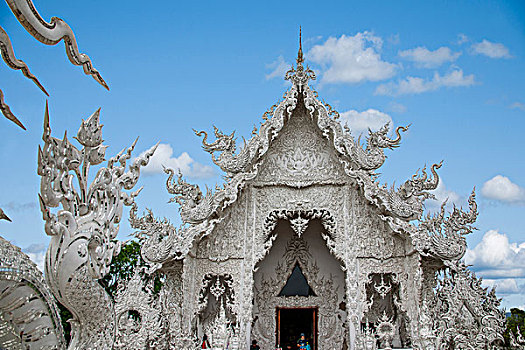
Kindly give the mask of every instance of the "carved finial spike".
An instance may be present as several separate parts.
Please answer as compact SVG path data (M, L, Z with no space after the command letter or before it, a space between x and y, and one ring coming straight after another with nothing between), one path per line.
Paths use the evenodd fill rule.
M139 139L139 138L138 136L132 144L130 148L132 149L130 150L134 150L134 149Z
M155 152L160 144L160 140L151 148L153 154Z
M5 220L10 222L12 221L4 212L0 207L0 220Z
M143 189L145 187L141 186L140 188L135 191L131 193L131 197L134 198L138 196Z
M45 135L47 131L50 135L51 130L50 125L48 104L48 100L46 99L45 111L44 116L44 123L43 125L44 129L44 133Z
M26 130L26 129L19 119L12 113L9 107L5 102L4 100L4 96L1 89L0 90L0 111L6 118L10 120L16 124L24 130Z
M303 53L302 48L302 29L300 25L299 42L299 49L298 53L297 62L298 65L302 65L302 64L304 61Z

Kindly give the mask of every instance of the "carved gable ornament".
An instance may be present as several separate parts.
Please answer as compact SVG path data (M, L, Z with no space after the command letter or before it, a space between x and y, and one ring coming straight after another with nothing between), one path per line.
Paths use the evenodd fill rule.
M257 185L285 185L293 187L302 187L316 184L341 183L350 180L344 172L343 167L332 145L330 145L327 139L323 138L322 134L303 105L298 105L294 110L288 121L274 141L266 154L261 160L259 174L254 181Z

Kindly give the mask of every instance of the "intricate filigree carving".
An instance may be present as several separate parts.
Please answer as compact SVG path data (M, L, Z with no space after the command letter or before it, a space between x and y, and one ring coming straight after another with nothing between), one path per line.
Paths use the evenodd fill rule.
M502 335L505 328L505 316L503 311L499 309L500 301L496 296L494 289L487 293L487 288L481 287L481 279L476 278L475 274L467 269L465 263L450 264L443 278L438 281L438 287L436 293L436 307L435 330L438 337L438 348L470 349L469 350L488 348L498 340L503 341Z
M123 206L132 204L139 191L128 193L123 190L131 190L138 180L141 166L145 166L155 150L155 145L141 157L135 159L126 172L126 164L136 143L109 160L107 166L99 169L92 182L88 183L90 167L101 163L104 159L106 146L102 145L102 127L99 123L99 110L82 123L75 139L83 146L80 151L68 139L66 134L62 140L51 136L48 111L46 106L43 139L45 145L38 150L38 173L41 177L40 205L44 220L46 233L51 236L51 242L46 255L46 279L57 299L72 312L74 318L72 322L73 333L72 347L87 348L106 348L112 346L115 329L115 319L112 302L109 296L96 280L107 274L113 256L119 252L120 244L116 239ZM62 207L56 214L51 209L57 207ZM76 178L78 185L73 184Z
M236 147L235 132L229 135L223 134L218 128L214 126L214 131L216 139L213 143L207 143L208 134L204 131L198 132L194 130L197 136L205 135L202 141L204 150L212 155L212 161L230 176L238 172L244 171L250 160L250 153L249 148L245 146L240 152L239 154L236 154ZM215 157L215 152L220 152L219 156Z
M397 127L395 131L396 138L391 140L388 136L390 129L390 124L386 124L375 132L368 130L369 134L367 138L366 148L359 147L351 147L349 150L349 155L358 165L361 169L368 170L375 170L379 168L384 164L386 157L384 153L384 149L393 149L399 147L401 140L400 131L406 132L410 126L404 127ZM358 138L357 145L360 145L360 141Z
M440 213L422 220L423 202L437 186L439 179L436 171L441 163L417 173L397 189L379 185L375 172L386 160L385 150L398 147L405 127L398 127L392 139L387 126L369 133L365 147L337 122L336 111L318 99L317 93L307 85L314 73L304 68L301 51L295 68L287 74L293 85L284 95L284 99L264 114L262 124L238 153L233 133L227 136L215 128L216 141L209 143L204 131L203 146L218 166L226 172L226 184L204 193L168 168L167 190L179 205L183 224L177 228L166 219L156 218L150 210L139 218L133 196L121 190L132 188L138 176L138 166L132 165L130 175L123 173L133 147L110 160L107 167L100 170L89 188L86 180L89 165L101 163L105 154L97 114L83 123L76 139L85 147L80 151L65 138L60 140L51 137L46 116L45 146L39 153L39 172L43 177L41 198L47 233L53 236L46 263L51 287L63 303L74 312L76 332L74 346L110 348L117 324L120 339L126 339L125 331L141 332L144 318L129 320L124 310L115 316L112 302L94 279L104 274L118 248L115 236L123 205L131 205L130 221L142 246L141 254L151 267L148 272L157 271L165 275L165 284L154 304L147 291L132 284L127 291L145 309L138 315L155 315L150 323L163 331L152 338L168 342L154 346L188 350L197 348L198 340L206 333L214 348L245 348L245 341L251 333L266 347L274 346L275 307L319 307L319 349L331 349L342 340L351 349L375 349L379 340L385 347L411 344L415 348L435 350L453 347L471 349L491 344L500 339L502 315L493 292L487 294L473 275L457 261L464 255L464 235L470 232L477 215L474 193L469 200L470 212L456 209L446 218L443 205ZM279 295L296 263L301 269L316 295L283 297ZM277 245L278 227L294 238ZM268 254L275 254L276 266L264 265L261 260ZM446 267L447 273L438 286L437 272ZM319 246L312 250L305 242L308 236ZM76 176L79 180L78 191L71 183ZM64 209L54 214L50 209L60 205ZM309 236L314 228L321 234ZM471 332L462 324L473 325Z
M179 174L176 184L173 179L174 173L173 169L165 168L164 170L169 176L166 182L166 186L168 193L176 195L168 202L177 202L180 206L180 212L183 222L191 224L194 224L202 222L210 216L213 209L213 202L214 198L212 192L208 189L206 197L203 197L202 193L198 186L190 184L183 180L181 171Z
M393 323L393 319L387 316L386 312L384 312L378 322L376 326L377 331L376 332L378 338L381 344L381 348L388 350L391 349L391 342L395 334L395 328Z
M264 225L264 235L268 237L274 229L279 219L283 219L290 220L290 223L295 233L300 237L307 227L310 221L314 219L320 219L329 236L334 236L335 234L336 226L335 219L328 210L322 209L302 210L277 210L273 211L265 218Z
M462 258L466 251L466 241L464 236L472 232L474 228L472 225L476 220L478 213L475 198L475 191L473 190L468 200L469 208L468 213L454 206L453 211L446 217L445 210L446 200L442 205L439 213L435 215L428 214L425 220L420 221L419 225L411 234L418 250L424 255L429 256L433 256L446 261L451 260L458 260Z
M316 80L316 75L307 65L306 70L303 65L304 60L302 48L302 43L301 32L300 34L299 43L300 45L298 53L298 56L296 60L297 66L297 70L292 66L290 70L286 72L285 76L285 80L289 80L299 89L297 90L301 92L303 88L307 86L309 80Z
M233 307L235 300L235 294L233 288L233 280L232 276L228 274L220 275L206 274L203 279L201 289L199 293L198 304L198 312L201 313L209 305L209 297L213 296L215 302L224 310L228 311L230 317L230 321L234 322L235 314L234 316Z
M387 294L391 291L392 287L392 286L390 283L386 284L384 280L384 276L385 275L381 274L381 282L379 285L376 283L374 284L374 288L379 295L384 299Z
M165 338L166 328L161 315L161 309L158 305L158 299L153 298L153 278L146 282L140 274L140 269L136 267L134 274L129 281L120 281L117 293L115 297L115 311L117 326L116 339L113 348L117 350L132 349L140 350L145 349L164 349L168 347Z
M276 307L317 307L319 314L319 332L318 336L320 349L328 349L339 343L343 336L343 329L341 313L339 307L340 301L338 287L333 275L323 277L311 253L311 249L306 241L301 237L294 235L286 244L284 254L277 264L275 272L272 276L262 276L255 294L255 304L258 310L253 314L256 320L252 330L253 337L258 340L260 345L269 348L274 347L275 335L275 313ZM315 291L315 295L309 296L279 296L279 291L283 288L296 263L300 266L303 273Z

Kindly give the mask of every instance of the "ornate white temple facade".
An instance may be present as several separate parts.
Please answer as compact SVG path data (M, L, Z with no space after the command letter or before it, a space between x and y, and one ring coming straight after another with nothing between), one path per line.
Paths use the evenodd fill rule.
M204 336L212 349L247 349L253 339L265 350L293 345L303 332L313 350L376 349L494 349L502 339L505 321L494 291L488 292L461 261L466 249L465 235L470 233L478 213L473 191L466 211L456 208L447 214L443 205L439 213L423 218L423 202L438 185L441 162L421 171L396 188L378 183L376 172L386 160L385 150L399 147L404 126L391 133L388 126L369 134L363 147L338 120L339 114L321 100L309 83L316 76L305 64L301 48L295 66L285 76L292 83L280 102L264 113L262 124L239 151L233 134L226 134L215 128L213 140L206 132L196 132L215 163L225 174L225 184L205 193L169 168L166 188L178 204L183 224L179 228L147 211L142 217L133 199L139 191L130 192L138 179L140 167L146 165L155 146L126 170L133 146L110 159L105 167L100 168L91 184L87 183L89 166L101 164L105 155L98 112L83 122L76 138L83 148L79 150L66 139L52 138L47 114L44 127L44 145L39 151L39 173L42 177L40 201L47 234L52 237L46 259L46 282L58 301L73 313L71 349L200 349ZM121 244L115 240L124 205L131 206L130 220L148 268L137 272L130 281L122 281L118 294L112 299L97 281L106 274ZM163 281L160 293L153 293L150 276L157 276ZM62 348L61 337L55 348Z

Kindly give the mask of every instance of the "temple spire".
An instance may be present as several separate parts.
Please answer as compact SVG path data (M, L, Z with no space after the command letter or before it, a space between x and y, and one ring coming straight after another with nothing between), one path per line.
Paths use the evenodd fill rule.
M286 72L285 80L289 80L296 86L299 91L303 91L303 87L308 84L308 80L315 80L316 78L315 74L307 65L306 70L303 65L304 57L302 47L302 29L300 26L299 37L299 46L298 55L296 60L297 64L296 69L292 66L290 70Z
M299 42L299 49L298 53L297 62L298 65L302 65L302 64L304 61L303 53L302 48L302 29L300 25Z

